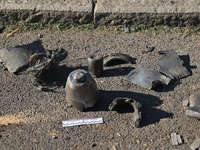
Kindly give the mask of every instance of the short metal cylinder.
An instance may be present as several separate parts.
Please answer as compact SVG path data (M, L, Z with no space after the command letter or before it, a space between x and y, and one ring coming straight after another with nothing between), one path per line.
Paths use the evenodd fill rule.
M74 107L80 111L82 111L87 108L95 106L94 105L99 97L99 93L97 89L97 86L95 81L90 74L86 71L82 69L78 69L74 71L69 74L66 85L66 98L69 103L70 104Z
M90 55L87 59L88 63L88 70L90 74L96 77L98 77L102 75L103 71L103 56L100 54L92 54L94 55Z

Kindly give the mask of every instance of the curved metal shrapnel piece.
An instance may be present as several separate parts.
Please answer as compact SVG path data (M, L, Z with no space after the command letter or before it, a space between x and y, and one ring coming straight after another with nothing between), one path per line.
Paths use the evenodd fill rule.
M131 57L125 54L118 53L114 53L114 54L107 55L104 59L104 66L111 66L124 63L131 63Z
M142 116L142 107L141 103L140 103L133 99L129 98L125 98L119 97L120 98L116 98L109 106L109 110L114 111L118 111L118 109L124 105L126 107L127 107L131 106L133 111L133 125L138 128L139 126L140 128L140 123Z

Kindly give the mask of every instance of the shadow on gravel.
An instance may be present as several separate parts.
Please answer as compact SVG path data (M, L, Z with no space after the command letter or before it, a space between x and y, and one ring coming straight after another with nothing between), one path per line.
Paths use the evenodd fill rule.
M165 92L174 91L175 87L181 84L181 82L180 81L172 80L171 80L169 84L169 85L166 86L162 85L159 86L154 89L154 91L159 92Z
M54 64L51 69L50 69L45 73L49 75L45 77L44 77L42 81L43 81L42 85L52 86L65 87L66 82L69 74L73 71L77 69L82 69L87 70L87 67L83 66L71 67L69 67L65 65L59 66L58 64Z
M189 55L183 55L179 56L181 60L183 60L185 68L186 67L190 74L191 77L192 75L192 70L190 69L195 69L198 67L196 66L190 66L190 59Z
M3 32L5 28L6 27L0 27L0 33L4 33Z
M94 107L87 109L87 111L94 111L92 112L99 111L109 111L108 107L112 102L115 99L119 97L125 97L132 98L139 102L143 105L143 110L142 115L141 126L146 126L150 124L153 124L160 121L160 119L172 117L174 115L171 113L169 113L158 109L153 107L155 107L158 106L162 104L162 102L158 97L151 95L139 93L136 93L128 91L106 91L100 90L100 96L101 96L100 100L96 103ZM130 113L130 110L124 110L124 112L121 111L121 113Z
M67 58L68 54L68 53L65 49L61 48L59 52L57 51L59 50L48 50L49 55L50 55L54 52L52 51L57 52L59 53L58 54L54 62L50 69L48 69L46 73L44 75L42 79L42 83L41 84L45 86L52 86L65 87L66 82L69 74L73 71L77 69L83 69L87 70L87 67L83 66L69 67L64 64L60 65L58 64ZM46 92L48 92L47 90ZM51 92L53 92L52 90Z
M173 113L169 113L159 109L151 107L152 106L147 106L143 108L142 117L141 123L141 127L146 126L150 125L148 124L153 124L160 121L160 120L165 118L169 118L173 117Z
M120 68L109 69L105 69L103 72L103 73L102 77L106 77L119 76L123 76L128 74L131 70L136 69L132 67L118 67Z
M11 124L11 123L7 125L0 125L0 132L3 132L9 129L11 129L18 128L23 126L23 124L19 123L21 124ZM0 136L0 138L1 138L1 137Z

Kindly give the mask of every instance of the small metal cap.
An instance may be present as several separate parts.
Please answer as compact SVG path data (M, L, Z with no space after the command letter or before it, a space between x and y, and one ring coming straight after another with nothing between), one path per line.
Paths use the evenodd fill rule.
M85 74L82 72L76 72L74 75L74 80L78 82L84 82L85 78Z

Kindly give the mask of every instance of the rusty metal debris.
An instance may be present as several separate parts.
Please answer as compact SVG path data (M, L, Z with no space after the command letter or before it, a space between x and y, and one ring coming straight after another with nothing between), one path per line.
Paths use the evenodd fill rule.
M27 74L31 75L31 80L34 85L38 85L38 84L41 80L42 77L46 71L50 68L54 61L56 57L56 55L54 52L51 57L52 58L47 58L46 55L40 53L32 55L29 59L29 64L31 64L31 68L30 66L26 71Z
M190 117L194 117L195 118L200 119L200 94L192 94L191 96L190 94L189 100L190 104L187 110L186 111L186 116Z
M32 56L39 53L40 54L44 54L45 56L45 51L42 45L41 46L41 41L37 40L29 44L17 46L11 46L4 48L0 50L0 58L3 62L5 66L8 70L9 72L13 73L17 73L27 67L28 67Z
M133 70L127 75L125 79L131 82L139 85L150 90L151 89L152 89L161 84L168 85L171 79L167 77L166 76L161 74L157 71L153 69L147 67L139 66L137 68Z
M109 110L114 111L116 110L117 112L121 107L125 107L126 111L130 105L132 110L130 111L133 111L133 125L138 128L139 126L140 128L140 122L142 117L141 113L142 115L142 105L140 103L133 99L129 98L124 98L118 97L120 98L116 98L109 106Z
M117 65L123 63L131 63L131 57L125 54L117 53L113 53L115 54L112 54L105 56L104 61L104 66L110 66Z
M87 59L88 63L88 70L90 74L97 77L101 76L101 75L103 72L103 56L100 54L92 54L94 55L90 55Z
M82 111L86 109L86 108L93 107L94 105L97 101L99 97L99 93L97 89L97 86L95 81L90 74L86 71L82 69L78 69L74 71L70 73L70 74L68 77L65 90L66 90L66 98L70 105L71 105L80 111Z
M184 62L182 61L174 50L167 50L165 51L161 51L157 52L161 55L161 54L165 56L162 57L162 59L158 60L158 64L160 67L160 71L166 75L173 79L179 79L190 75L190 74L186 68L186 67L183 66Z

